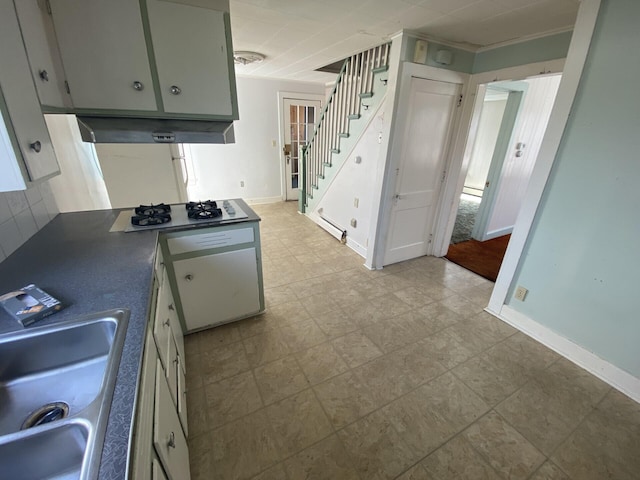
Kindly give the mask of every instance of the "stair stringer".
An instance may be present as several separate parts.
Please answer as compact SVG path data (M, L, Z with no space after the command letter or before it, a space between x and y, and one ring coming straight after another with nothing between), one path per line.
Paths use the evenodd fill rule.
M322 198L333 181L335 177L360 141L364 133L373 119L375 118L381 105L383 105L387 89L386 85L387 71L375 75L374 81L373 96L369 98L365 98L361 100L361 104L370 106L366 109L361 107L360 118L348 120L348 132L340 132L349 134L349 138L339 138L339 147L340 153L331 153L331 165L325 165L323 178L316 178L315 182L316 186L312 188L312 197L308 198L305 211L314 211Z

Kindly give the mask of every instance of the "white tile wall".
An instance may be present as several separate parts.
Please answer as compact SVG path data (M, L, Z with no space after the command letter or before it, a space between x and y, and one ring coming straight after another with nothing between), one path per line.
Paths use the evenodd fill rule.
M19 191L0 193L0 262L10 255L59 213L48 182L44 182L25 191Z

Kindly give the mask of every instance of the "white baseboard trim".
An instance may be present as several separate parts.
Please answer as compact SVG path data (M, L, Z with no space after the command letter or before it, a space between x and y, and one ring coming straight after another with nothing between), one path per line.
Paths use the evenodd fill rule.
M268 197L256 198L244 199L246 203L250 205L263 204L282 202L283 200L282 196L276 196L272 197Z
M484 309L489 313L497 317L581 367L636 401L640 403L640 379L599 357L590 351L531 319L525 315L504 304L499 314L489 309Z
M347 241L346 245L354 251L359 255L364 258L366 258L367 253L367 249L358 243L347 235Z
M513 233L513 226L509 227L507 227L502 229L496 230L489 232L484 236L482 241L485 241L503 236L509 234Z

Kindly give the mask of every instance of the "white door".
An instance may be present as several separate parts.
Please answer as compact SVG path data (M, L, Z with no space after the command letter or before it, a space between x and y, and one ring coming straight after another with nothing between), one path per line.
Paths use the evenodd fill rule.
M390 223L383 265L390 264L431 253L431 237L439 194L444 175L444 171L456 112L462 85L458 84L423 79L413 77L411 82L408 118L405 131L397 175L394 200L390 216Z
M315 125L320 114L321 102L317 100L284 98L283 103L283 151L282 149L284 163L286 200L298 200L298 186L300 181L300 160L299 155L300 147L306 145L313 134Z

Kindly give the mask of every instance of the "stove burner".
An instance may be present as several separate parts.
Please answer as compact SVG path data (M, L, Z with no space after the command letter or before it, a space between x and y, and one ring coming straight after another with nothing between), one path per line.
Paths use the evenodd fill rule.
M138 226L147 226L160 225L171 221L171 215L167 213L155 213L151 212L153 213L135 215L131 217L131 224Z
M157 205L141 205L135 208L134 211L136 215L143 215L147 216L151 215L164 214L171 212L171 206L162 203Z
M197 220L206 220L216 218L222 216L222 210L219 208L217 208L217 202L208 200L203 202L188 202L185 206L189 218Z

